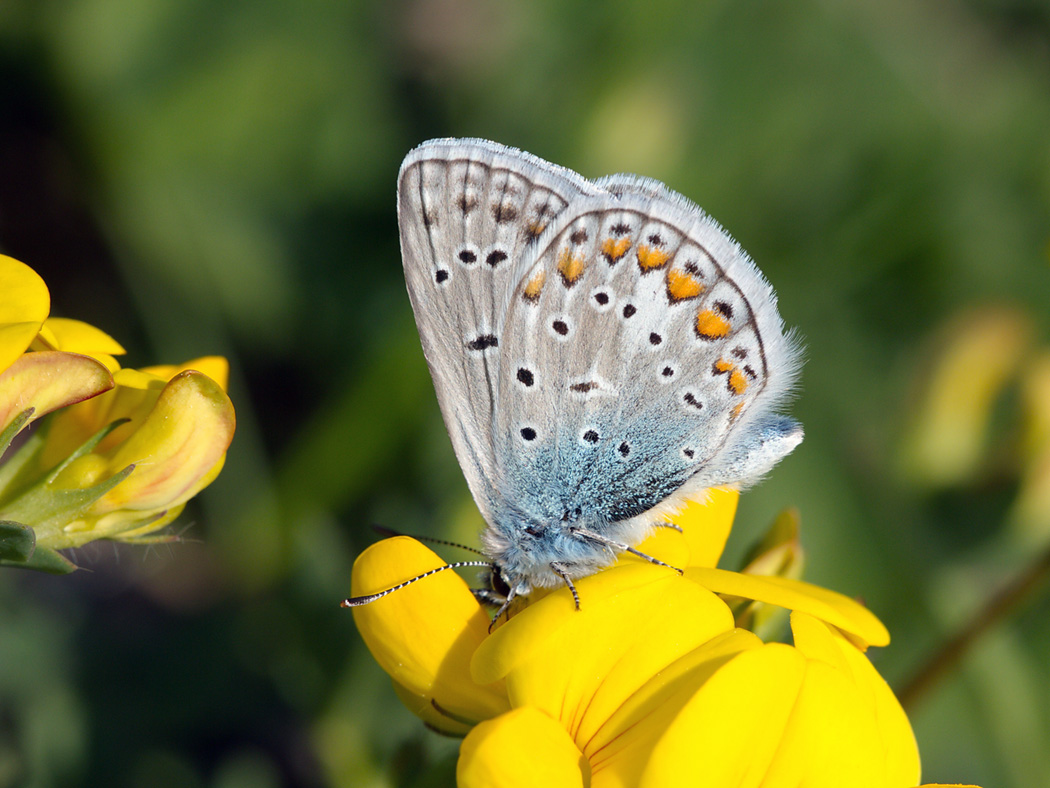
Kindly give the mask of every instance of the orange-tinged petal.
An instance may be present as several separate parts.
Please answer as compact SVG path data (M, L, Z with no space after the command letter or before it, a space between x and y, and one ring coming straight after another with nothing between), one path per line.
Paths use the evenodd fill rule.
M834 667L850 680L857 689L858 704L863 706L876 724L877 730L870 740L875 750L875 761L884 767L883 785L912 785L919 779L920 765L918 749L910 723L892 691L864 654L834 628L804 613L794 612L791 619L796 647L809 659L822 661Z
M461 577L448 570L423 579L364 606L353 608L354 620L367 646L380 666L411 694L425 699L453 718L475 721L496 716L510 708L502 682L480 685L471 680L469 666L472 655L487 636L490 619L486 609L479 604ZM354 564L350 592L358 596L384 590L445 564L438 556L417 541L407 537L395 537L378 543L365 550Z
M716 593L750 599L808 613L857 637L865 644L880 646L888 644L889 634L884 625L865 607L843 595L805 582L779 577L756 576L703 567L691 567L686 570L687 578Z
M645 564L623 565L576 581L581 607L577 612L566 588L551 594L521 612L493 633L477 651L471 667L477 680L490 680L505 674L510 704L535 706L561 722L578 743L587 742L618 708L648 679L696 647L733 628L732 617L726 605L714 595L685 580L667 568Z
M582 788L591 783L587 762L561 724L535 708L525 706L508 712L494 719L479 724L463 741L457 766L457 785L461 788Z
M118 419L131 419L138 422L144 421L155 404L165 384L165 380L131 369L120 369L113 375L114 389L67 408L55 414L39 462L41 468L50 468L62 461L85 441L104 427ZM136 427L130 423L109 434L94 450L99 453L113 450Z
M653 746L688 701L716 670L744 650L762 647L762 641L750 631L736 629L718 636L687 654L654 675L610 716L609 720L582 747L592 768L592 788L632 788L638 784Z
M105 367L87 356L53 351L43 351L23 354L6 369L0 372L0 430L7 426L15 416L28 408L35 408L34 419L52 411L94 396L113 387L112 377Z
M0 255L0 332L0 370L5 369L27 349L39 331L49 312L50 298L46 285L39 275L26 265L8 256Z
M155 375L167 381L178 373L188 370L195 370L206 375L218 383L226 391L228 387L229 369L229 361L223 356L208 356L195 359L179 365L161 365L142 368L142 372Z
M147 418L129 435L123 435L128 425L113 431L124 439L108 459L109 470L116 472L133 463L136 467L132 475L108 493L92 508L96 513L123 508L158 509L182 503L200 490L199 483L221 460L233 437L235 422L233 406L226 394L214 381L199 372L187 371L173 378L163 390Z
M744 651L721 667L689 700L653 749L639 785L645 788L667 788L702 785L708 788L759 788L780 747L784 729L789 723L806 675L807 661L797 650L783 644L769 644Z

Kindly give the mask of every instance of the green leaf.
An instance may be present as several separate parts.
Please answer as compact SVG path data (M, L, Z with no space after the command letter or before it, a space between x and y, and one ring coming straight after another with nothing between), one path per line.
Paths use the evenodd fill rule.
M78 545L75 539L71 540L64 531L64 527L81 516L92 504L125 479L134 470L134 466L129 466L98 484L86 488L54 489L49 485L55 474L50 475L39 484L31 488L6 508L5 514L17 516L33 524L37 532L39 546L46 544L60 549Z
M35 408L28 408L16 416L12 421L0 434L0 454L6 451L15 437L31 419L35 411Z
M4 560L23 563L32 556L36 545L35 533L32 528L13 521L3 520L0 523L0 560Z
M46 547L38 546L28 561L21 562L0 560L0 566L13 566L58 575L71 573L80 568L56 551Z

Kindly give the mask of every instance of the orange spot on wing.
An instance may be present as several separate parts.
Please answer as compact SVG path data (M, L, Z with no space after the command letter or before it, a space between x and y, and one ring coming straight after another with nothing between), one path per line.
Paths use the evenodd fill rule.
M705 290L704 286L690 274L670 268L667 273L667 291L670 301L676 302L697 297Z
M697 334L701 338L710 340L723 338L728 335L730 328L730 323L721 315L711 310L704 310L699 312L697 316L695 329Z
M745 402L741 401L733 409L730 416L730 420L733 421L738 418L744 407Z
M639 266L643 273L658 269L666 265L670 259L670 254L662 250L642 244L637 247L637 255Z
M629 238L624 238L618 239L608 238L602 243L601 250L601 254L607 259L610 264L617 262L624 256L630 247L631 243Z
M734 366L729 376L728 386L731 392L736 395L744 394L748 386L748 381L745 375L739 369Z
M539 221L531 221L526 225L525 230L526 236L530 239L534 239L541 235L543 231L547 226L545 222Z
M523 292L523 296L526 300L533 301L538 300L545 282L547 274L545 270L541 270L532 277L526 285Z
M734 363L723 358L719 358L715 363L713 368L716 375L725 374L728 376L727 381L727 386L730 392L735 395L740 395L744 393L748 387L749 382L743 371Z
M583 274L585 267L584 257L582 255L578 256L573 255L570 249L566 248L561 251L557 264L557 269L561 275L566 287L571 287L578 281Z

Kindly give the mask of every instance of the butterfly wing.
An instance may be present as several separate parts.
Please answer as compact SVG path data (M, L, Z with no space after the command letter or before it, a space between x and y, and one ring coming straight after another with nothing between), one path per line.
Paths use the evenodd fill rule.
M473 495L487 520L493 504L495 463L491 427L499 385L497 370L503 339L506 308L523 260L548 226L578 197L600 193L600 189L571 171L552 165L526 153L484 140L450 139L426 142L410 152L402 164L398 185L398 213L403 263L410 300L447 429Z
M720 484L747 484L761 476L801 440L801 427L775 411L791 388L799 366L798 347L784 332L772 289L740 247L697 206L653 180L614 176L597 182L606 195L573 201L534 248L510 300L499 367L501 397L497 405L494 436L507 505L538 521L581 520L619 539L617 526L686 494Z

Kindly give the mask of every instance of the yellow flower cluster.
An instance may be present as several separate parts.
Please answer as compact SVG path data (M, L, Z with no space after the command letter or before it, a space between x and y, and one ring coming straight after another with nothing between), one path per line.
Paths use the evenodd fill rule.
M460 577L445 571L352 611L360 633L406 705L434 729L464 737L456 772L461 788L537 786L607 788L693 786L724 788L791 786L910 788L920 781L919 755L910 724L894 695L863 653L869 645L887 645L888 631L866 608L839 594L783 576L731 572L715 568L736 511L737 492L712 489L706 502L691 504L673 520L682 530L659 528L639 549L685 570L683 576L628 555L610 569L576 581L582 608L577 612L567 587L533 597L490 633L490 616ZM374 545L360 556L353 570L352 593L361 595L382 590L444 563L417 540L397 536ZM794 644L766 643L740 622L754 619L755 605L790 609Z
M44 282L30 267L0 254L0 453L8 452L0 470L0 563L55 572L68 572L76 567L56 551L103 538L137 542L164 539L154 533L179 515L186 502L218 476L235 429L234 409L225 391L228 369L225 358L205 357L179 366L122 369L115 358L124 348L99 329L73 319L49 318L50 296ZM35 430L26 430L34 421L50 414Z

